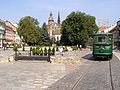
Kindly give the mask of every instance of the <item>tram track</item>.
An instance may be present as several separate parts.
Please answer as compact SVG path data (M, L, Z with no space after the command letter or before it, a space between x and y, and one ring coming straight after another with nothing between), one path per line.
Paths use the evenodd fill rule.
M71 90L75 90L75 89L80 82L85 76L87 74L88 70L90 70L95 62L93 64L88 67L86 71L82 74L78 80L76 81L71 89Z
M89 90L87 89L92 90L116 90L117 87L117 90L119 90L118 81L119 83L119 76L116 77L117 74L114 74L117 72L115 71L117 66L116 67L117 63L116 65L114 64L119 62L113 60L116 60L114 56L112 60L103 59L93 60L95 59L89 60L84 62L84 64L66 76L62 79L60 80L52 86L47 90ZM119 69L117 68L118 69L117 71L119 74Z
M110 90L114 90L114 86L113 82L112 71L111 64L111 60L109 60L109 65L110 77Z
M91 64L87 69L80 77L74 84L72 88L70 89L72 90L76 90L77 85L79 85L80 81L85 78L85 76L88 72L93 66L95 62L93 64L92 62L92 66ZM108 60L108 67L110 79L110 90L115 90L114 87L113 79L112 74L111 60Z

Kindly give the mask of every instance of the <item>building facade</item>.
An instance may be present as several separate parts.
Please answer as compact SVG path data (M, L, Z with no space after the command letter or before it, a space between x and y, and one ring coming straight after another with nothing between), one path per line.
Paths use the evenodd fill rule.
M47 27L48 29L48 33L50 37L50 39L56 42L56 41L60 41L61 37L60 28L61 30L60 18L60 14L58 12L58 18L57 22L55 22L51 11L49 18L48 19L48 23Z
M5 33L5 25L4 21L0 19L0 47L3 47L3 43L5 39L4 35Z
M112 28L110 32L113 33L114 40L114 44L116 47L116 49L120 50L120 19L119 22L118 20L116 25L113 29Z
M104 33L110 32L108 33L113 33L113 38L114 46L115 48L120 50L120 20L118 21L117 22L117 23L103 30L98 31Z
M9 44L15 43L16 37L16 28L11 22L7 21L5 21L5 42Z

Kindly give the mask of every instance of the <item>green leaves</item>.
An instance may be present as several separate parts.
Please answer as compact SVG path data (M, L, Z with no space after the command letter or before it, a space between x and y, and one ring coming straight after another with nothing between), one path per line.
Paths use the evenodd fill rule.
M17 31L21 39L28 44L31 45L37 44L39 40L39 38L38 38L40 34L40 29L39 31L40 28L38 24L39 24L36 18L35 20L34 18L29 16L24 16L26 17L21 18L18 24L18 26Z
M29 16L24 16L26 17L21 18L18 24L18 26L17 31L21 39L29 45L50 45L50 40L47 30L47 25L44 23L42 26L42 28L39 27L39 23L36 18L35 20L34 18Z
M88 42L89 38L90 37L92 36L92 32L95 31L99 30L98 29L97 26L95 22L95 18L94 16L86 15L85 13L77 12L72 12L71 14L67 16L67 17L62 23L61 33L62 33L61 39L61 43L64 45L78 45L76 44L81 45L79 44L83 45Z
M39 36L40 39L39 44L42 45L50 45L50 39L48 34L47 27L46 23L43 23L40 33L40 38Z

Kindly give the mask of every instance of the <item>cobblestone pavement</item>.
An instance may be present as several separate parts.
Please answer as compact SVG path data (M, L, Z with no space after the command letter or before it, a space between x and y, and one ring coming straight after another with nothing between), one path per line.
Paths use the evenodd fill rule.
M111 64L112 68L112 74L114 86L114 90L120 90L120 58L120 52L115 55L117 56L117 57L112 57L115 58L111 61L112 65ZM118 58L119 57L119 61ZM119 56L118 56L117 55L119 55Z
M93 67L90 69L89 70L82 80L74 90L109 90L110 84L110 79L108 71L108 63L107 61L103 61L101 62L90 59L91 55L91 52L88 50L84 50L82 51L77 51L69 53L69 54L73 53L78 56L82 58L81 61L82 61L81 65L77 64L54 64L43 61L21 61L6 63L1 63L0 66L0 90L47 90L71 90L71 88L76 81L79 77L81 75L88 69L93 62L95 62L94 67ZM115 56L113 57L112 64L112 73L114 86L114 90L120 90L120 70L119 72L120 65L120 61L119 62L118 58L120 59L120 52L114 52ZM0 55L2 56L4 55L5 56L9 54L13 54L13 51L10 49L5 51L1 50L0 51ZM63 55L68 55L65 53L63 53Z
M104 61L98 62L100 61L95 61L91 68L89 68L89 70L87 72L75 88L75 90L110 90L111 86L110 84L111 84L110 80L112 80L110 78L109 65L108 61Z
M120 60L115 56L120 55L118 52L117 55L113 55L113 57L111 61L111 67L112 79L112 84L111 82L110 70L109 65L109 61L105 59L101 60L103 59L97 60L99 59L95 60L93 59L91 54L85 54L87 55L83 57L82 61L82 65L81 65L76 69L72 72L61 79L55 83L51 86L50 86L45 90L120 90ZM111 83L113 86L114 87L111 87ZM77 84L77 85L74 84L78 83ZM79 83L78 81L79 79Z
M76 68L77 66L78 65L68 64L70 65L60 64L53 64L43 61L45 62L37 61L15 61L17 62L4 63L0 64L0 90L43 90L54 83L55 82L61 78L72 70Z
M57 81L61 78L75 69L80 65L78 64L54 64L44 61L17 61L13 62L5 63L0 63L0 90L43 90ZM9 55L14 53L12 49L5 50L0 49L0 56L4 56ZM86 53L80 53L83 51L78 51L76 52L72 52L70 53L74 53L80 56L81 57L89 51L84 52Z

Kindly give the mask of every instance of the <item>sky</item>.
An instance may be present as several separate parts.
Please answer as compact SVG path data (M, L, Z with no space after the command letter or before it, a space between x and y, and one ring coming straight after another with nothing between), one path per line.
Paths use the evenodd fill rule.
M50 12L54 13L53 14L54 20L57 21L58 12L60 12L60 15L61 21L65 20L65 19L70 13L74 11L78 11L83 12L89 15L95 16L96 18L96 23L99 24L103 24L98 22L100 22L104 19L108 19L107 20L109 24L113 24L117 22L118 19L119 21L120 15L120 9L119 11L120 0L0 0L1 1L0 10L0 19L7 20L15 24L18 23L21 18L25 16L31 16L38 20L41 26L44 22L47 23Z

